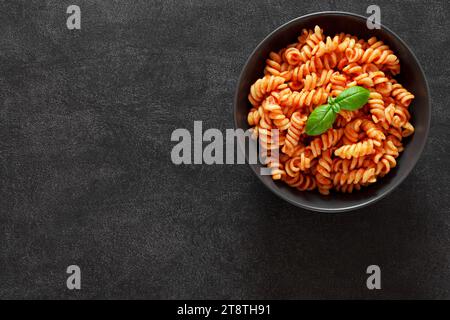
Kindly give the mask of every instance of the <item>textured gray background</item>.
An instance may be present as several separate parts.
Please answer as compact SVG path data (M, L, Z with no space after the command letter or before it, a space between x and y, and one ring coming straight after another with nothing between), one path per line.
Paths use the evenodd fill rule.
M297 208L279 199L264 187L247 166L173 166L170 161L170 133L181 126L192 130L194 120L203 120L205 128L213 127L223 129L232 127L232 100L239 72L251 51L274 28L297 16L322 10L341 10L364 14L369 1L53 1L0 1L0 298L450 298L450 206L448 181L450 177L449 94L450 4L446 1L375 1L382 9L382 22L396 32L410 45L424 67L431 89L433 113L431 132L426 150L413 172L393 194L367 209L340 215L317 214ZM365 267L376 263L382 267L382 290L374 292L365 288ZM82 291L67 291L65 269L72 263L82 267ZM82 31L69 31L66 27L66 9L69 4L78 4L82 11Z

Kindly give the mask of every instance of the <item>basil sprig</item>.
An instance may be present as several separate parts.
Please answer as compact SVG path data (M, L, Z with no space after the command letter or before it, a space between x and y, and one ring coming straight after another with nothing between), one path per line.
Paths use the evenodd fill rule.
M322 105L316 108L310 115L307 121L306 126L306 133L311 136L318 135L322 133L328 129L331 128L336 118L337 112L332 108L330 104L325 104L327 105Z
M328 103L315 108L308 118L306 125L306 134L313 136L319 135L331 128L338 114L341 109L352 111L359 109L368 101L370 92L369 90L359 86L355 86L345 90L336 98L328 97Z

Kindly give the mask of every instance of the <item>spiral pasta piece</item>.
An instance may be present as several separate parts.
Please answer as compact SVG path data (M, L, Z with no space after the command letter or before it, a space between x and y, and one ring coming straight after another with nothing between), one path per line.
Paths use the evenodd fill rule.
M363 86L367 88L373 87L374 86L374 82L372 77L367 73L362 73L354 78L354 80L358 85Z
M282 58L278 53L272 52L269 55L269 59L266 60L265 74L267 75L280 76L282 71L282 67L281 67L283 60L282 62Z
M322 152L336 145L341 138L343 134L343 129L330 129L324 133L320 135L320 137L313 139L307 149L311 151L313 159L314 158L319 156L323 153Z
M270 161L266 164L267 166L267 167L271 169L271 175L273 180L280 180L286 174L284 170L283 165L277 161Z
M383 144L384 154L395 156L393 157L398 157L399 153L399 149L395 144L395 142L391 139L389 139Z
M377 123L379 125L384 129L382 130L388 130L392 123L395 113L395 105L392 103L391 102L384 110L384 115L382 120Z
M329 191L333 186L332 182L331 177L333 166L333 161L331 157L331 150L326 150L320 158L316 167L316 171L315 175L317 187L319 192L324 195L327 195L331 192Z
M285 142L282 151L288 155L292 155L295 146L299 144L300 136L303 132L304 128L306 124L307 116L302 116L298 111L292 114Z
M385 139L386 138L383 132L382 131L376 124L369 120L366 119L362 121L361 126L362 128L366 133L369 138L380 141Z
M368 105L369 103L370 112L372 116L372 120L376 123L380 121L384 120L385 114L385 107L382 95L380 93L373 91L371 91L369 96Z
M382 41L378 41L375 37L373 37L368 40L368 44L371 46L366 50L369 51L369 49L373 50L377 54L369 52L367 55L368 59L372 58L375 54L377 57L374 61L375 64L399 65L399 60L396 55L394 55L392 50L390 50L388 46L383 43Z
M335 158L333 159L332 168L334 172L342 172L347 173L352 170L361 168L362 167L366 164L366 158L364 157L356 157L358 158L347 159Z
M305 153L301 153L299 156L290 158L286 163L286 171L289 176L293 176L297 175L299 171L305 171L311 168L311 158L307 157Z
M386 154L384 154L376 164L375 167L375 174L382 177L389 173L390 169L395 167L397 163L394 156Z
M247 117L248 123L251 127L252 126L258 125L261 118L261 116L259 110L255 108L252 108L249 112Z
M317 73L313 73L309 75L307 75L303 81L303 89L306 91L310 91L318 87L326 86L330 81L333 73L333 70L321 70L323 71L319 74Z
M253 106L257 106L263 101L267 94L276 89L286 81L283 77L273 76L266 76L263 78L258 80L251 86L250 91L248 98L250 102Z
M289 65L297 65L302 62L302 56L300 52L297 48L293 47L292 48L288 48L284 53L285 57L286 60Z
M398 128L402 127L408 123L410 116L409 112L407 109L407 108L400 106L395 106L395 109L391 124L393 126Z
M374 153L375 151L374 147L380 145L380 142L372 139L368 139L368 140L349 145L345 145L337 149L334 154L339 157L345 159L350 159L353 157L362 157Z
M277 104L274 97L270 96L263 102L262 106L265 111L269 113L269 117L275 125L279 130L287 130L289 127L289 121L283 113L280 105Z
M375 168L366 169L362 168L359 169L353 170L346 173L342 172L338 172L334 174L333 179L333 184L335 185L354 184L358 184L360 183L365 184L372 183L376 182Z
M346 34L342 33L338 35L339 39L338 40L339 44L338 45L337 50L341 52L345 52L348 48L354 48L361 45L356 37Z
M295 91L282 97L281 104L289 106L293 108L297 109L321 105L327 101L328 95L327 91L323 88L314 89L309 91L303 91L299 92Z
M323 40L323 34L321 29L319 26L315 26L314 31L309 33L305 40L305 44L302 46L301 51L302 57L304 62L305 61L310 58L314 55L318 57L322 56L324 53L324 49L325 45L322 40ZM322 46L320 45L323 44Z
M413 126L410 122L407 122L407 123L403 125L404 130L402 132L402 137L407 137L413 134L415 130Z
M351 111L345 110L341 110L339 113L335 122L335 127L338 128L344 128L348 123L357 118L361 116L361 112L359 110Z
M346 144L350 144L358 142L358 141L360 137L360 129L362 122L363 124L363 119L358 118L351 122L346 125L344 129L344 134L343 143Z
M392 95L394 98L396 100L402 105L405 107L408 107L414 97L414 95L412 94L404 88L401 84L397 83L395 83L392 87Z
M360 184L345 184L343 185L336 185L335 188L338 192L347 193L351 193L355 190L357 191L361 190L362 185Z
M294 177L291 177L286 175L283 177L283 181L285 182L290 186L296 188L301 191L310 191L315 189L316 187L316 183L315 179L311 176L307 174L304 174L300 173Z
M259 136L258 136L260 144L263 149L270 150L279 149L281 145L282 146L284 145L285 141L285 136L282 134L276 134L272 129L268 129L260 127L259 128L258 132Z

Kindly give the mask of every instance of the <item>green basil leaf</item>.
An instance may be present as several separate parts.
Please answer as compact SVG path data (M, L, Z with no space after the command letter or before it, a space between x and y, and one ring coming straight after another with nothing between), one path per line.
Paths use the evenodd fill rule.
M328 104L330 105L334 104L334 100L336 99L331 96L329 96L328 99Z
M339 104L338 103L334 103L329 105L331 106L331 107L333 111L337 114L340 112L341 108Z
M323 105L316 108L313 111L309 116L306 125L306 133L311 136L319 135L331 128L336 118L336 114L330 105L326 104L328 105Z
M340 108L346 110L352 111L361 108L365 104L366 104L369 98L370 92L368 89L358 86L354 86L343 91L339 96L334 99L334 103L339 104Z

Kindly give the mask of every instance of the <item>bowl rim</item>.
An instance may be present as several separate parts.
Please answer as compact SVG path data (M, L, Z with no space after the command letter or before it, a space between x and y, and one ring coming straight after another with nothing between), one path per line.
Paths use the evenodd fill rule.
M429 115L426 123L423 142L419 146L417 158L411 160L412 164L404 176L393 182L388 185L386 190L370 199L354 205L338 208L324 208L295 201L286 196L285 193L268 185L262 177L257 171L258 165L248 163L248 157L245 155L246 162L251 168L254 173L265 186L280 198L295 206L315 212L326 213L343 213L363 208L375 203L389 194L401 184L409 175L416 165L421 156L426 145L427 144L431 121L431 115L432 111L430 93L428 82L423 69L417 57L408 45L393 31L380 23L381 29L389 33L407 49L417 64L421 73L423 74L429 111ZM239 76L235 91L233 112L234 122L234 129L243 129L238 126L237 117L239 88L243 80L245 70L251 59L260 49L267 40L288 26L296 22L312 16L330 15L343 16L351 16L366 21L367 17L354 13L342 11L319 11L294 18L276 28L261 40L248 57L243 66ZM241 149L244 147L239 143Z

